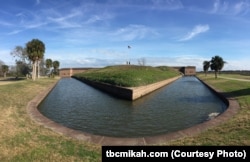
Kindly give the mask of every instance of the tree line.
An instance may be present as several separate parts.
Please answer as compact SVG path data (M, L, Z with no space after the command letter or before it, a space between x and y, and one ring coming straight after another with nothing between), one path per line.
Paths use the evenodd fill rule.
M225 62L226 63L223 59L223 58L217 55L213 57L212 58L210 61L204 61L203 64L203 69L205 73L206 76L209 69L210 67L215 73L215 78L217 78L218 72L221 71L224 66Z
M25 47L20 46L16 46L10 54L15 58L16 58L16 77L20 76L31 76L32 79L35 80L40 77L40 72L46 68L44 72L50 76L58 75L59 71L60 62L56 60L52 61L53 60L49 58L45 60L44 58L45 48L46 50L45 45L41 40L37 39L32 39L32 40L26 43ZM6 78L6 74L9 70L9 66L6 65L2 63L1 67L0 67L2 72L4 75Z

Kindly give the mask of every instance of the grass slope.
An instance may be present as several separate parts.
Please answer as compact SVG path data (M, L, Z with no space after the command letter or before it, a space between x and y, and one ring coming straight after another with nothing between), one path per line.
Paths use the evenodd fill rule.
M49 87L48 86L57 81L57 79L40 79L36 81L29 80L15 81L11 84L5 85L0 85L0 133L0 162L15 161L21 162L34 161L58 161L62 162L77 161L101 161L101 148L93 145L86 144L86 143L68 138L58 134L37 124L32 121L26 111L27 103L35 97L39 93Z
M117 66L110 66L100 69L93 69L83 73L77 74L73 76L80 79L85 79L93 81L106 83L119 86L128 87L132 87L141 86L153 83L160 81L180 75L178 74L180 73L171 68L165 66L157 67L146 66L124 65L121 65Z

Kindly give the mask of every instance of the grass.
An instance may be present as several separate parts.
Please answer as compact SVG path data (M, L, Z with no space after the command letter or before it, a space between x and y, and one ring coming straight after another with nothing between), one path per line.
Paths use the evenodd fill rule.
M121 65L119 66L110 66L100 69L95 69L79 74L74 75L74 77L76 77L80 79L85 79L100 82L126 87L132 87L141 86L153 83L177 76L179 75L179 72L171 68L165 66L159 67L144 66L126 65Z
M33 122L26 112L27 103L32 99L40 92L46 89L48 86L57 81L57 79L40 79L36 81L25 80L6 85L0 85L0 134L0 161L56 161L64 162L73 161L101 161L101 146L87 143L62 136ZM199 75L200 78L209 84L219 89L224 91L233 97L237 98L241 107L239 113L223 124L210 129L200 134L193 137L188 137L178 140L166 143L162 143L162 145L250 145L250 82L244 82L219 78L214 80L214 75L211 74L206 77L203 75Z
M45 90L48 86L57 81L56 79L40 79L36 81L27 80L21 81L15 81L15 83L3 85L0 85L0 131L0 161L59 161L63 162L74 161L100 161L101 157L101 148L98 146L92 145L79 141L78 141L62 136L34 123L26 113L26 107L28 102L41 91Z

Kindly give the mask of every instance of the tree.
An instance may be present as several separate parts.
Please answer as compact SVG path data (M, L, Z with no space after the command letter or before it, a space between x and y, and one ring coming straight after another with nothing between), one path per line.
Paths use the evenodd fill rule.
M41 59L40 64L40 71L41 75L45 76L47 72L46 64L44 59L45 58Z
M217 78L217 75L220 70L222 70L222 68L223 68L225 63L227 63L223 60L224 59L219 56L214 56L213 58L212 56L211 65L210 63L211 70L214 70L215 72L215 78Z
M60 62L58 61L53 61L54 74L58 74L58 69L60 65Z
M9 66L5 65L2 65L2 71L4 75L4 78L6 78L6 74L9 70Z
M23 76L27 76L27 74L29 74L31 69L30 68L30 63L26 49L27 48L25 48L21 46L16 46L11 52L10 54L15 58L16 64L15 71L16 71L15 73L16 77Z
M4 62L0 60L0 66L4 65L5 63Z
M27 76L27 74L30 74L30 70L31 70L29 65L22 61L16 61L16 77L21 76Z
M141 66L145 66L146 64L146 59L145 58L142 58L138 59L138 64Z
M50 72L53 65L53 63L51 59L46 59L45 61L45 65L48 71L51 73L52 72ZM50 74L49 73L49 75L50 75Z
M27 55L29 60L32 61L32 79L35 80L37 76L37 70L38 72L38 78L39 76L39 70L40 72L39 65L37 65L41 62L40 61L44 56L45 50L45 46L43 42L38 39L33 39L26 44L26 49ZM38 66L38 70L37 68Z
M205 76L207 76L207 72L210 66L210 61L204 61L203 64L203 69L205 73Z
M26 63L26 60L28 60L28 57L26 49L21 46L16 46L12 51L10 54L15 58L16 57L20 58L18 59L15 60L17 61L23 61L21 62Z

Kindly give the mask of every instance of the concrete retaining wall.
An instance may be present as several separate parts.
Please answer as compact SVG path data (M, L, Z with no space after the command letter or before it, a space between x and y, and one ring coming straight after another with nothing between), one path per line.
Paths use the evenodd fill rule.
M176 76L178 77L171 78L166 80L151 84L144 86L137 87L133 88L131 88L133 93L132 94L132 100L133 100L137 99L154 91L157 89L161 88L162 87L175 81L181 77L183 76Z
M225 103L228 108L229 104L229 100L226 98L229 96L225 96L222 91L217 90L219 89L215 90L217 88L215 88L211 86L210 86L203 81L197 77L196 78L201 82L211 91L217 96Z
M81 79L73 77L74 78L87 84L97 89L101 90L117 97L119 97L125 99L132 100L132 96L133 92L131 89L129 89L122 87L116 86L109 84L97 82L91 81L85 79Z
M131 87L133 88L127 87L121 87L103 83L91 81L84 79L75 78L77 79L100 90L101 90L117 97L118 97L129 100L135 100L156 90L168 84L169 84L183 76L178 76L173 78L172 78L162 81L144 86L136 87Z

